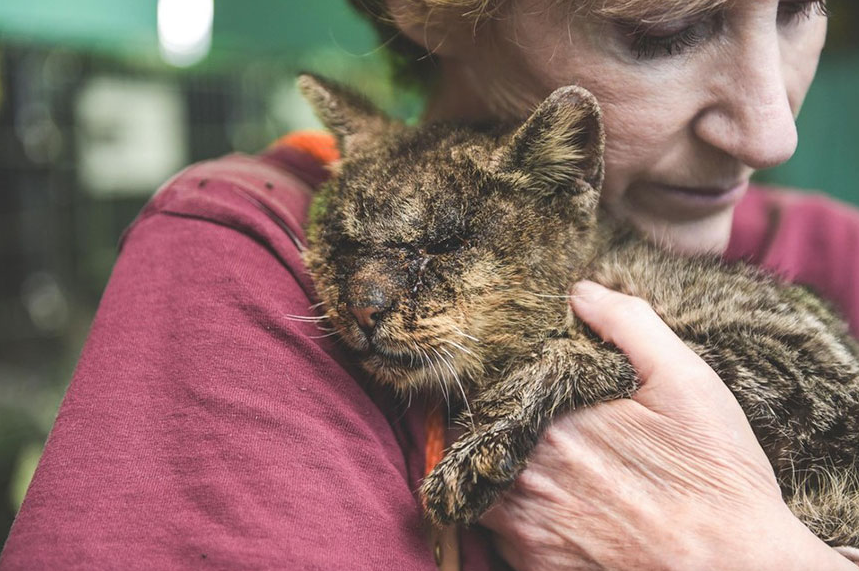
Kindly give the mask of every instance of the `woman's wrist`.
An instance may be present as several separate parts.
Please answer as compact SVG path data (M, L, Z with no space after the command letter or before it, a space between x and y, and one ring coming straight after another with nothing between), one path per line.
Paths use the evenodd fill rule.
M773 510L771 516L760 520L761 524L733 526L724 530L733 537L724 541L724 545L720 546L718 541L698 553L708 553L711 560L700 562L700 569L746 569L782 571L806 571L812 569L822 571L856 571L857 567L845 557L817 537L792 514L785 505Z
M786 569L807 570L812 569L824 571L833 570L856 571L856 565L816 536L795 517L790 514L792 532L787 530L785 536L775 547L783 550L780 569Z

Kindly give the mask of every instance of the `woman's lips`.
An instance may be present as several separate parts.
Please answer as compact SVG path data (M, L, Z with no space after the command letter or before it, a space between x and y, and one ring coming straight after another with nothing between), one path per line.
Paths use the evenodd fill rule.
M722 212L727 208L735 206L748 190L748 180L733 185L721 187L692 187L669 185L648 182L634 184L627 193L629 199L635 206L640 207L661 218L673 220L688 220L702 218Z

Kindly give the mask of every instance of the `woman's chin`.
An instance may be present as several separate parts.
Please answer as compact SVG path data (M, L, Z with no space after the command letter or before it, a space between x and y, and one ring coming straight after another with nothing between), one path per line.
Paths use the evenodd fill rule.
M730 238L734 209L733 206L711 216L697 220L692 220L681 222L656 219L644 213L631 214L628 219L633 224L651 240L658 245L679 253L688 255L706 253L722 254L726 249Z

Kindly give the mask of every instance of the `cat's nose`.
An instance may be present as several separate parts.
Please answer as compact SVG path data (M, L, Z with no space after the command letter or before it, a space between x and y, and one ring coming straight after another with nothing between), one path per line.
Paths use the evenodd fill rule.
M383 310L379 307L373 306L366 306L358 307L354 306L349 308L359 326L366 335L371 335L382 314Z
M380 263L366 263L354 274L348 284L348 289L341 294L348 311L354 318L357 324L369 340L386 313L391 309L395 301L395 285L391 278L391 269Z

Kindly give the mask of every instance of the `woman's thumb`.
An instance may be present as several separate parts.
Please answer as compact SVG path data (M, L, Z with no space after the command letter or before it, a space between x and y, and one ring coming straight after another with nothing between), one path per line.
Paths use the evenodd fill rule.
M733 396L715 372L666 325L649 304L642 299L617 292L590 281L581 281L574 286L571 297L573 312L604 340L614 345L624 352L639 375L641 388L632 398L650 409L671 416L675 413L688 412L702 407L725 406L725 412L742 414Z

